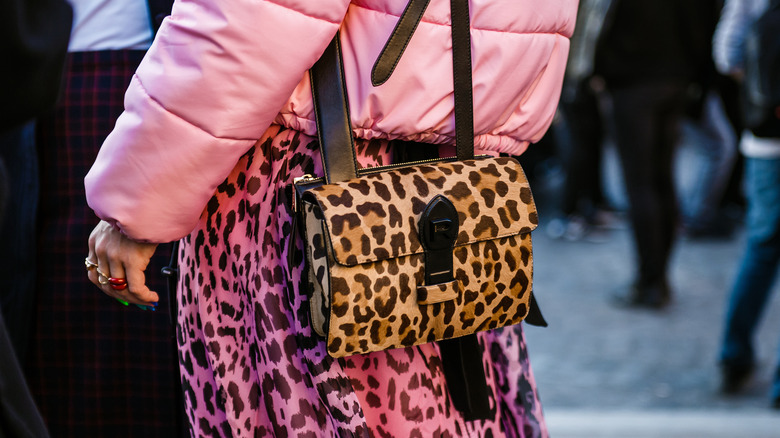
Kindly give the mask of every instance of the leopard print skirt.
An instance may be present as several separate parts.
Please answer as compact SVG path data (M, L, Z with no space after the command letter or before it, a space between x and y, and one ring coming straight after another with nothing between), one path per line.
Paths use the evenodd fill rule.
M181 242L180 261L178 338L185 403L192 436L276 437L547 437L546 429L520 326L478 334L491 396L492 419L484 421L465 422L449 400L437 347L433 344L336 359L327 356L324 342L313 333L310 323L308 302L301 282L303 265L302 244L294 235L286 188L295 177L305 174L322 175L317 140L299 132L274 126L243 156L209 202L195 230ZM388 164L392 155L388 141L356 141L361 166Z

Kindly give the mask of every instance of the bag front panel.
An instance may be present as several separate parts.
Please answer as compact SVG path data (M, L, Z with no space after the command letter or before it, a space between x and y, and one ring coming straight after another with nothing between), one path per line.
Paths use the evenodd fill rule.
M527 315L532 283L532 245L530 232L494 240L475 243L455 248L453 262L455 281L444 285L425 286L424 255L416 254L354 266L332 265L330 270L331 302L327 339L329 355L340 357L420 344L519 323ZM451 299L438 302L432 298L431 289L437 289L437 296Z

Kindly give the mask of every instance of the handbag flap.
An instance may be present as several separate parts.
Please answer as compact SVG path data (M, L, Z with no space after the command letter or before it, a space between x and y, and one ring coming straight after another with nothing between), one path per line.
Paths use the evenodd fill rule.
M324 185L306 191L301 199L319 207L335 260L340 264L350 266L424 252L417 230L420 218L428 203L439 194L448 198L456 208L459 218L459 230L455 247L530 232L537 227L537 211L527 179L520 165L515 159L507 157L489 158L410 166L370 174L342 182Z

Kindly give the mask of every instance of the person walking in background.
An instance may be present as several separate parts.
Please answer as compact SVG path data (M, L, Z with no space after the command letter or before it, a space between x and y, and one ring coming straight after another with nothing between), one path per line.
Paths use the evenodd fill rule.
M0 91L0 165L5 162L5 177L0 183L0 191L7 192L6 218L0 218L0 307L8 329L8 334L20 363L25 361L27 354L33 317L36 271L35 232L39 187L38 159L35 146L35 116L51 108L59 96L73 11L66 2L58 0L2 0L2 14L0 18L0 46L5 61L0 73L0 83L5 84Z
M731 292L725 318L725 325L719 357L722 379L721 390L726 393L737 393L748 381L756 366L756 353L753 347L754 334L776 279L780 258L780 138L761 137L748 130L743 130L739 149L745 158L744 171L744 188L747 205L746 224L746 245ZM748 31L770 4L770 0L727 0L714 37L713 54L717 68L723 73L744 81L746 46L746 38ZM773 382L770 394L772 407L780 410L780 351L778 351ZM780 8L780 2L773 0L772 8Z
M177 379L171 326L166 312L144 312L134 307L130 310L95 296L92 285L85 279L84 250L90 231L98 222L86 204L83 180L100 147L122 110L122 98L136 68L153 38L152 16L145 1L71 0L74 11L73 29L69 43L62 99L55 108L38 119L36 132L41 172L37 239L38 243L35 317L29 355L25 368L30 387L54 437L175 437ZM165 282L158 272L167 262L164 250L149 265L149 283L163 288Z
M728 217L721 207L727 189L733 174L738 153L736 131L725 109L724 97L734 88L733 80L719 74L716 70L711 56L706 56L706 68L702 68L694 91L695 97L689 107L685 120L681 144L692 148L698 156L698 165L684 170L685 174L692 174L690 191L681 194L681 204L682 230L686 238L726 238L730 236L735 226L733 217ZM722 1L712 1L707 9L701 11L702 16L706 18L707 42L711 41L722 7ZM711 44L704 53L712 54Z
M633 232L637 263L636 276L632 284L620 289L613 297L616 304L623 306L637 306L655 309L663 308L669 303L672 295L668 277L668 267L678 224L678 210L673 178L673 160L679 124L686 106L688 86L699 76L699 70L709 56L703 11L710 1L706 0L615 0L597 46L595 70L604 80L611 99L616 140L629 203L628 215Z
M735 227L735 217L730 217L722 208L722 202L732 176L737 158L737 135L725 112L723 100L717 90L705 91L700 109L688 117L683 143L687 142L696 152L700 158L698 166L685 170L694 175L691 189L684 198L682 213L682 231L688 239L710 238L729 238Z
M37 159L34 141L34 117L52 107L59 94L72 18L72 8L63 0L2 0L0 19L0 50L6 63L0 71L0 83L5 84L0 93L0 437L26 437L45 438L49 436L48 430L28 388L18 358L26 357L35 296L35 230L38 189ZM10 326L6 325L5 314L9 316Z
M187 412L193 436L279 436L290 432L302 436L480 436L543 437L548 435L520 326L479 334L492 402L490 419L467 422L450 400L437 347L432 343L333 360L326 352L324 341L313 333L308 314L300 241L291 246L292 210L284 201L286 190L297 176L322 174L308 72L339 29L358 160L363 167L390 163L395 148L407 141L434 151L452 146L454 130L452 72L450 1L432 0L388 82L374 88L366 82L374 63L407 4L408 0L254 1L207 2L179 0L126 91L126 109L102 147L85 181L88 203L102 220L89 238L89 278L106 296L153 307L160 296L145 281L144 269L158 242L180 240L178 338ZM471 3L475 149L519 155L549 127L557 104L577 7L575 0L496 0Z
M572 240L586 238L595 228L608 222L608 209L602 185L602 152L605 136L602 110L599 102L602 84L594 78L594 59L597 41L613 0L582 0L579 5L576 27L571 42L571 48L559 108L559 119L554 125L555 139L564 174L564 178L558 214L547 226L548 234L555 238L562 237Z

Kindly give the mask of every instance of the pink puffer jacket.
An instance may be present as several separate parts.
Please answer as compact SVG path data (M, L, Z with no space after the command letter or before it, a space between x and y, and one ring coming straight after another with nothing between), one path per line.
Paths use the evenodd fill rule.
M452 143L454 131L449 0L432 0L397 68L387 83L374 88L369 80L371 69L408 0L177 0L126 93L125 110L105 143L86 179L87 200L98 216L118 226L130 238L161 243L181 238L191 230L209 198L238 160L273 122L314 135L315 127L307 72L340 27L353 127L357 137L413 140L430 143ZM470 0L476 148L520 155L530 142L539 140L550 124L558 101L578 0Z

